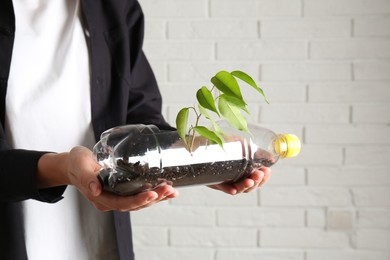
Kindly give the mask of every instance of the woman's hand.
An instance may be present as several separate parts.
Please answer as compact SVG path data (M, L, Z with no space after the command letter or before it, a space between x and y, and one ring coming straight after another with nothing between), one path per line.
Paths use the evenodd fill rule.
M152 191L143 192L133 196L119 196L110 192L104 191L97 177L101 167L94 158L92 151L84 147L79 146L72 149L69 153L53 154L46 154L42 156L38 164L38 168L39 184L40 188L44 188L62 185L73 185L98 209L102 211L116 210L119 211L132 211L151 206L156 203L163 200L176 197L178 193L171 185L164 185Z
M257 170L254 171L251 175L244 179L234 183L226 183L226 182L218 184L213 185L209 185L209 187L215 189L220 190L226 193L231 195L235 195L241 193L247 193L259 187L260 187L266 183L270 177L271 171L271 169L267 167L262 167L261 169Z

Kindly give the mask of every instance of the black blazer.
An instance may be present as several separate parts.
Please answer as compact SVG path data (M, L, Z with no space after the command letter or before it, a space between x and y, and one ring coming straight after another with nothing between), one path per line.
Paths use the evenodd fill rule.
M90 55L91 73L91 110L95 139L99 139L101 133L105 130L118 125L139 123L156 125L163 129L172 129L164 120L161 114L161 98L155 78L148 62L142 50L144 22L142 11L139 4L136 0L81 0L84 27ZM60 200L66 187L56 187L48 189L36 189L36 174L37 162L44 151L13 150L7 142L4 131L5 101L15 33L17 32L12 0L0 0L0 7L0 258L6 260L27 260L24 236L23 219L20 201L28 199L34 199L49 203L54 203ZM129 213L114 212L115 225L120 256L122 260L134 260Z

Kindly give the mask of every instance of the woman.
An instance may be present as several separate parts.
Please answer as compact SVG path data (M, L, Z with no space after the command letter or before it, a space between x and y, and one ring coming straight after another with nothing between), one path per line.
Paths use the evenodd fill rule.
M2 0L0 4L0 177L0 248L3 259L133 259L130 219L127 211L136 210L150 206L164 199L175 198L178 194L175 189L168 185L130 197L118 197L103 190L97 178L100 167L93 157L90 149L103 131L118 125L139 123L156 125L162 129L172 129L161 116L161 97L152 71L142 50L144 16L137 0L67 0L51 1ZM232 194L250 191L268 180L269 169L254 173L251 178L232 185L220 184L211 187Z

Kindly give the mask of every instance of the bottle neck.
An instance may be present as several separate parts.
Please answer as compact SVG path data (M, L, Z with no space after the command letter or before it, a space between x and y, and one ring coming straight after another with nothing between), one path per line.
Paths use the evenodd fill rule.
M297 136L289 134L279 134L275 142L275 151L279 154L280 158L289 158L294 157L299 154L301 148L301 144L299 139Z

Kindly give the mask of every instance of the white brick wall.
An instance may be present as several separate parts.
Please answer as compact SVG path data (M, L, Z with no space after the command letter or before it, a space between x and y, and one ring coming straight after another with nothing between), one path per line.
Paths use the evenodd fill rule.
M296 158L282 161L272 167L272 176L267 186L248 194L231 196L203 187L180 188L180 198L132 213L136 260L241 260L390 260L390 18L390 0L144 0L140 0L146 16L146 36L144 48L158 79L163 97L163 112L172 125L179 108L194 104L196 90L209 82L210 77L219 70L241 69L254 76L264 89L271 103L267 105L252 95L249 89L244 89L243 93L253 111L250 120L278 132L293 132L303 140L302 153Z

